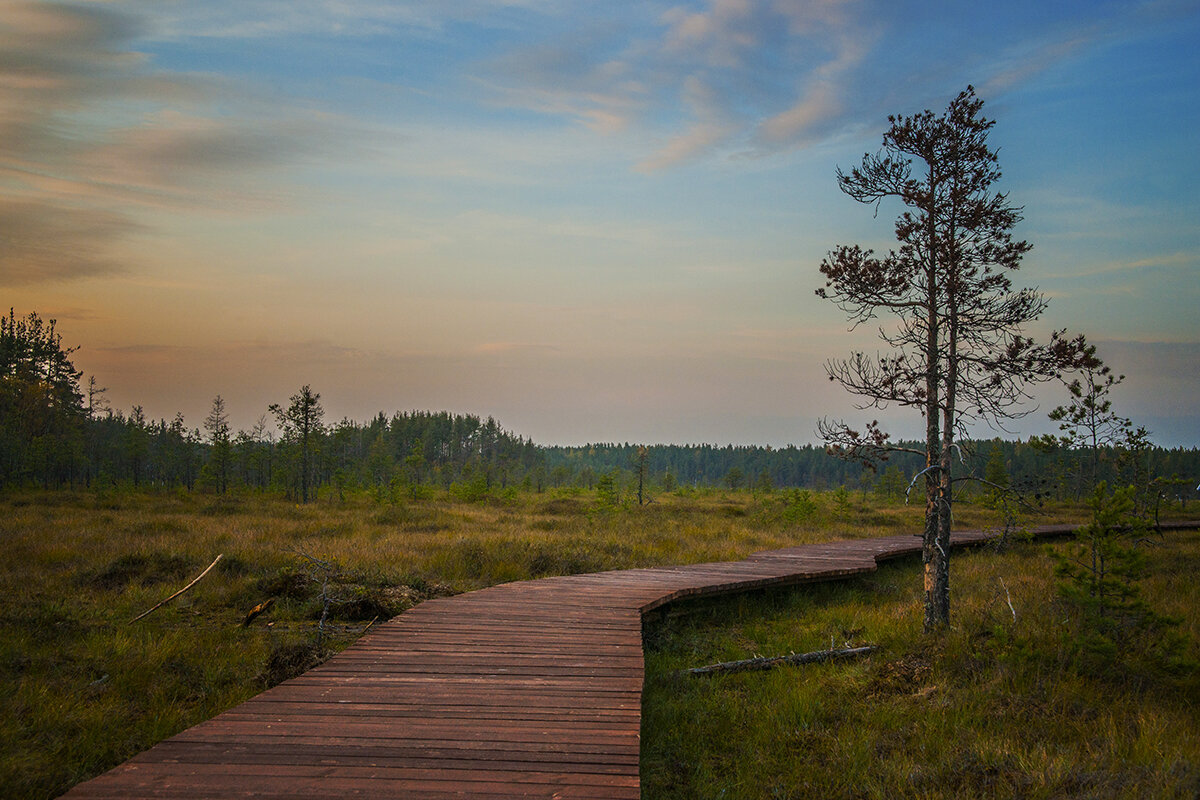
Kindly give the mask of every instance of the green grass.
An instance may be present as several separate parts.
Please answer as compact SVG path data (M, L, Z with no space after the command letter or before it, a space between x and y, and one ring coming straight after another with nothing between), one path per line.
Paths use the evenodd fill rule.
M1172 674L1147 669L1134 652L1107 670L1081 669L1072 649L1077 620L1054 594L1053 560L1045 545L1025 544L999 555L988 549L957 555L953 569L954 624L943 638L924 637L920 631L920 577L916 563L889 564L866 578L685 606L647 623L646 690L643 702L642 777L644 798L921 798L1200 797L1200 675L1195 671ZM1153 606L1179 617L1194 659L1200 639L1200 592L1193 577L1200 571L1200 533L1177 533L1150 548L1153 566L1144 588ZM679 670L718 661L823 649L846 642L878 644L879 651L858 661L717 676L688 676Z
M345 647L376 617L397 613L427 597L546 575L739 558L756 551L824 540L914 532L921 527L922 508L882 503L872 496L777 491L767 496L704 490L659 495L649 506L603 506L593 493L563 490L542 494L508 493L471 502L432 490L418 500L381 502L362 493L302 506L270 496L116 492L14 492L0 497L0 539L5 557L0 564L0 675L6 690L0 698L0 785L6 798L48 798L119 763L156 742L230 707L314 662L314 631L321 606L301 553L335 562L341 573L335 591L354 602L335 607L328 650ZM225 555L218 567L189 592L136 624L130 620L196 576L219 553ZM989 511L963 504L956 516L961 527L988 524ZM276 605L247 628L240 625L248 609L273 596ZM896 610L896 626L916 624L916 612ZM1055 520L1083 517L1082 508L1055 512ZM765 639L756 647L767 653L776 645ZM864 589L863 607L875 601Z

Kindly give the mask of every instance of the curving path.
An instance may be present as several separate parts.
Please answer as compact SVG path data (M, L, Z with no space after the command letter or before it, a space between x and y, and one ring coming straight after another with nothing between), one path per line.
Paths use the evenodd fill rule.
M873 571L878 561L920 552L919 538L900 536L808 545L758 553L741 561L575 575L508 584L423 603L375 629L328 662L161 743L111 771L70 790L65 798L464 798L639 798L640 705L643 680L642 614L682 597L831 579ZM986 534L969 532L954 534L955 546L982 542ZM1074 526L1044 526L1038 535L1068 533Z

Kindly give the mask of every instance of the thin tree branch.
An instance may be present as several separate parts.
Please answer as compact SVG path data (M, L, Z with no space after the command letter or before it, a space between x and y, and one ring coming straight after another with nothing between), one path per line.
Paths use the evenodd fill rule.
M219 554L208 567L188 584L178 591L142 613L131 620L130 624L139 620L147 616L154 611L160 608L187 591L195 585L213 569L223 556L223 554Z

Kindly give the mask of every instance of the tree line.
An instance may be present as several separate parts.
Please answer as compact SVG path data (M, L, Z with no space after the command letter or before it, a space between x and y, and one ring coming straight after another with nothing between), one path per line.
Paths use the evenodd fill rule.
M218 395L200 426L189 425L183 416L153 420L138 405L126 412L108 407L94 379L85 384L53 323L33 313L19 319L11 312L0 320L0 487L37 486L49 488L129 486L223 493L233 488L283 492L304 502L323 490L367 489L399 493L471 484L475 493L518 486L535 492L557 487L592 489L607 475L618 490L641 484L645 497L683 487L718 487L755 492L790 487L823 489L841 486L900 497L925 465L921 456L900 451L878 466L834 457L821 446L665 445L598 443L581 446L542 446L508 430L492 417L424 411L380 413L367 422L326 422L319 394L305 385L285 403L272 404L249 430L231 431L225 399ZM1072 436L961 442L963 458L981 477L1022 486L1050 498L1083 497L1099 479L1127 485L1145 476L1200 476L1200 449L1162 449L1145 441L1135 450L1116 437L1074 432ZM1186 497L1192 486L1179 477L1178 484L1163 489ZM1106 373L1090 383L1116 380ZM1055 410L1067 425L1069 413ZM1109 411L1105 400L1092 406Z
M1119 443L1105 444L1096 450L1064 443L1060 437L1042 436L1022 440L992 439L960 441L958 446L964 471L990 483L1019 490L1033 499L1076 500L1085 498L1099 481L1123 485L1155 481L1170 498L1196 497L1194 476L1200 476L1200 449L1164 448L1147 443L1135 448ZM832 455L823 447L811 445L781 447L736 445L689 444L645 446L647 474L653 491L671 491L678 487L723 487L753 492L784 488L830 489L842 486L894 497L904 497L914 477L926 467L920 454L897 452L881 463L870 465ZM626 442L543 447L550 485L593 487L601 475L617 472L630 485L637 475L640 445ZM974 489L974 496L993 491L985 484ZM923 484L912 489L914 498L923 491ZM918 444L901 441L900 446Z
M347 420L325 425L319 395L306 385L286 404L270 407L276 426L265 415L250 429L231 433L220 396L201 428L189 427L180 413L169 419L149 420L139 405L126 414L118 410L81 411L49 440L44 436L14 436L7 425L0 445L4 462L0 486L158 488L223 493L232 489L278 491L306 503L322 489L435 486L447 488L457 482L481 480L486 488L507 486L534 474L543 457L532 441L503 429L493 418L417 411L378 416L365 424Z

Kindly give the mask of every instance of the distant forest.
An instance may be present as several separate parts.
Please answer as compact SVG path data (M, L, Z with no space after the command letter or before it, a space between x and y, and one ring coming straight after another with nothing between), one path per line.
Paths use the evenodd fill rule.
M340 493L357 490L417 495L423 487L440 487L476 497L515 487L536 491L564 487L592 488L605 477L621 490L629 490L640 472L652 493L687 487L721 487L755 492L790 487L819 489L843 487L900 495L924 466L919 457L902 454L874 469L835 457L815 446L653 445L598 443L576 447L542 446L506 429L492 417L420 411L378 415L365 423L345 419L327 425L318 395L305 385L285 406L273 404L250 431L231 432L223 399L215 397L212 410L200 426L189 426L183 418L149 420L137 405L128 414L105 406L102 390L92 380L85 386L53 326L34 315L18 319L11 313L0 321L0 487L139 487L221 492L234 488L279 491L303 500L332 488ZM1091 455L1068 447L1051 436L1027 441L988 440L962 443L962 458L971 474L999 484L1015 484L1052 497L1075 497L1085 488ZM1176 494L1193 496L1200 477L1200 449L1162 449L1147 443L1139 449L1108 447L1099 450L1100 477L1120 483L1143 482L1156 475Z
M495 419L438 412L413 412L379 415L365 424L346 420L317 429L310 445L313 456L309 474L312 491L391 488L403 493L417 487L474 487L475 492L516 487L537 491L561 487L593 488L602 476L611 475L620 487L631 487L636 477L638 444L597 443L576 447L540 446L503 428ZM0 477L1 485L150 487L213 491L237 487L280 491L300 497L302 443L276 434L264 424L230 437L226 445L201 429L189 428L179 414L172 420L147 421L137 407L131 414L109 411L83 416L70 434L37 439L30 448L14 448L5 436ZM651 491L671 491L681 487L720 487L757 491L788 487L864 489L899 496L924 465L917 456L894 457L877 471L830 455L815 445L773 447L698 445L647 445L645 468ZM1084 489L1083 455L1033 442L995 440L964 443L964 458L978 476L1019 485L1057 497L1075 496ZM1149 448L1137 456L1109 447L1101 455L1109 479L1133 483L1137 473L1164 476L1200 476L1200 450Z

